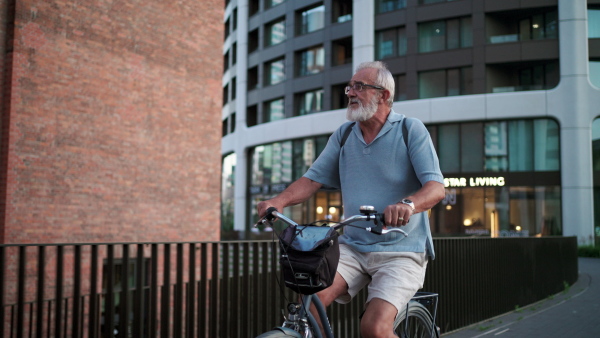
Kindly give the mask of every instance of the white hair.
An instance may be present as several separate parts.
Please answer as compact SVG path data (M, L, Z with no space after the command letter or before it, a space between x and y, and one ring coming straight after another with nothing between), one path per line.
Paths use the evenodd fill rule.
M358 65L356 72L363 69L372 68L377 70L375 84L384 88L389 91L390 95L387 101L388 106L392 107L394 99L395 87L395 82L393 77L391 73L388 69L385 63L378 61L374 61L370 62L364 62Z

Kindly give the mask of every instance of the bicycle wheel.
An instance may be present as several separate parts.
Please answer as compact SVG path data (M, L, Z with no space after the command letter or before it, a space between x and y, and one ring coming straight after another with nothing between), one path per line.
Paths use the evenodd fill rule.
M397 335L402 338L415 338L434 337L438 336L433 329L434 325L432 317L430 313L425 306L415 301L410 301L408 305L408 309L403 311L397 318L394 324L394 330ZM406 313L408 310L408 316Z
M279 327L264 333L256 337L257 338L286 338L295 337L300 338L301 336L299 333L293 330L287 328Z

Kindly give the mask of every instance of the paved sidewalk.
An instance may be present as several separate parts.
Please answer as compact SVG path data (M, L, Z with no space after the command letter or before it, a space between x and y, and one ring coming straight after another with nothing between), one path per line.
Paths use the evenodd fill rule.
M485 338L555 337L600 337L600 259L594 258L579 258L579 276L578 281L565 291L541 301L489 320L469 326L464 329L441 335L445 338L475 338L481 337Z

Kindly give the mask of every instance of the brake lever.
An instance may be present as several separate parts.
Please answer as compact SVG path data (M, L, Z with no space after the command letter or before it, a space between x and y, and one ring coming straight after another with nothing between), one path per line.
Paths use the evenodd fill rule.
M375 227L370 227L364 228L368 231L375 234L379 235L386 234L392 232L398 232L402 234L406 237L408 237L408 234L403 230L397 227L389 229L384 229L385 219L385 218L384 214L379 214L380 217L376 217L374 221Z

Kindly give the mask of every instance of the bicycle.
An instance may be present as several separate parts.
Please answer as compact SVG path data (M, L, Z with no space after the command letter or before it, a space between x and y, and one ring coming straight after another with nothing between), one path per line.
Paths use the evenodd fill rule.
M326 338L334 338L333 332L324 306L315 294L309 295L302 295L300 303L289 303L287 307L287 316L284 315L284 321L282 325L260 335L256 338L298 337L303 338L324 338L315 317L309 310L311 304L314 304L323 327ZM427 292L417 292L408 303L405 308L396 318L394 325L394 332L401 338L426 337L434 337L439 338L440 334L439 329L435 324L435 319L437 311L438 294ZM336 231L357 221L369 221L374 223L375 227L366 227L365 230L379 235L391 232L398 232L408 236L406 232L399 228L384 229L384 216L376 212L372 206L361 206L359 215L352 216L342 222L331 225ZM274 219L279 219L291 226L299 227L300 225L279 212L274 208L268 208L266 216L259 221L272 227ZM428 310L427 306L432 306L434 315Z

